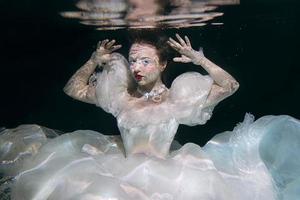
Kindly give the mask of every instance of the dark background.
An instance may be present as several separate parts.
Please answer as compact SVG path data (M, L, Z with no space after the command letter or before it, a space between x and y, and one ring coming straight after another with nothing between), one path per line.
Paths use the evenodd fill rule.
M75 101L63 93L62 88L71 76L90 56L95 48L97 41L106 38L115 38L120 43L128 47L126 30L101 32L79 24L76 20L64 19L59 15L59 11L74 10L73 1L53 1L23 0L25 1L0 2L0 20L1 24L0 39L1 57L0 70L1 77L0 86L1 91L0 112L0 126L12 128L22 124L37 124L66 132L82 129L90 129L109 134L118 134L115 118L95 106ZM214 135L225 130L232 130L237 123L242 121L246 112L250 112L258 118L264 115L289 115L300 119L299 48L299 32L297 14L300 3L295 0L245 0L238 6L228 6L218 9L226 14L213 22L224 22L224 26L208 26L190 29L168 30L167 34L172 35L176 32L190 36L194 47L204 47L205 55L233 75L240 83L240 88L238 92L218 105L214 112L214 116L206 125L192 127L180 126L176 139L182 143L189 142L203 144ZM169 79L186 70L198 70L195 66L190 67L176 65L170 70ZM120 51L126 55L126 47Z

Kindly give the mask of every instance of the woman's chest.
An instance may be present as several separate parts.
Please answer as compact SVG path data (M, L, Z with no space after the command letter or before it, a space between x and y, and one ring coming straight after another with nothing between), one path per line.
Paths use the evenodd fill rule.
M128 107L126 111L121 112L117 119L118 121L118 126L121 134L125 149L127 154L142 153L150 155L161 156L165 156L168 152L179 125L172 115L167 104L151 104L146 106L142 104L134 104L134 107Z
M118 125L120 127L127 128L144 127L144 128L150 125L159 126L160 124L164 124L169 123L173 120L173 117L170 104L166 101L159 103L152 102L150 101L146 101L141 98L139 99L130 101L126 107L120 113L117 117Z

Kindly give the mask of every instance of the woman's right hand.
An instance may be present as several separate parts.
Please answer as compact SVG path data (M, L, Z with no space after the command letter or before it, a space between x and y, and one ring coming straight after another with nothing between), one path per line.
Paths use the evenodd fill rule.
M107 63L105 62L109 61L111 53L116 50L122 47L121 45L114 45L116 41L114 40L108 41L110 40L106 39L98 42L96 51L93 54L91 58L96 62L99 63Z

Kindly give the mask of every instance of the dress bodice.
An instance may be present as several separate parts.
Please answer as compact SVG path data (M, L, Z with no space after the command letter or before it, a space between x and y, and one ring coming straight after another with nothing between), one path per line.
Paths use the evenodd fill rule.
M128 87L132 80L128 69L128 65L125 59L120 54L116 54L113 60L105 66L103 71L99 74L97 79L96 94L98 101L98 105L108 112L114 115L117 119L119 128L125 148L126 155L141 153L158 157L164 157L168 154L170 146L173 140L179 125L180 124L192 125L203 124L211 117L213 106L206 106L205 103L213 82L209 76L204 76L195 72L191 72L185 73L177 77L173 82L169 91L166 99L160 103L151 102L141 98L133 98L128 93Z
M168 103L164 102L159 104L154 104L150 102L143 102L142 103L143 99L139 99L129 103L127 107L117 116L118 125L122 138L125 150L127 155L139 153L143 153L150 156L165 157L168 153L172 142L177 130L179 124L176 120L168 111ZM147 106L143 106L144 103Z

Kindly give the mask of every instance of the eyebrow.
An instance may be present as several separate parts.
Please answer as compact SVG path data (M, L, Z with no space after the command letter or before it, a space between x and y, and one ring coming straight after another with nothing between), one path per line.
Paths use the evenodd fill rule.
M140 58L138 59L151 59L151 57L148 57L144 56ZM136 59L136 57L129 56L129 59Z
M139 58L141 59L145 59L147 58L152 59L149 57L144 57L146 56Z
M132 56L127 57L130 59L135 59L139 56L134 57ZM141 57L138 59L143 59L147 58L152 59L150 57L144 56L145 57Z

